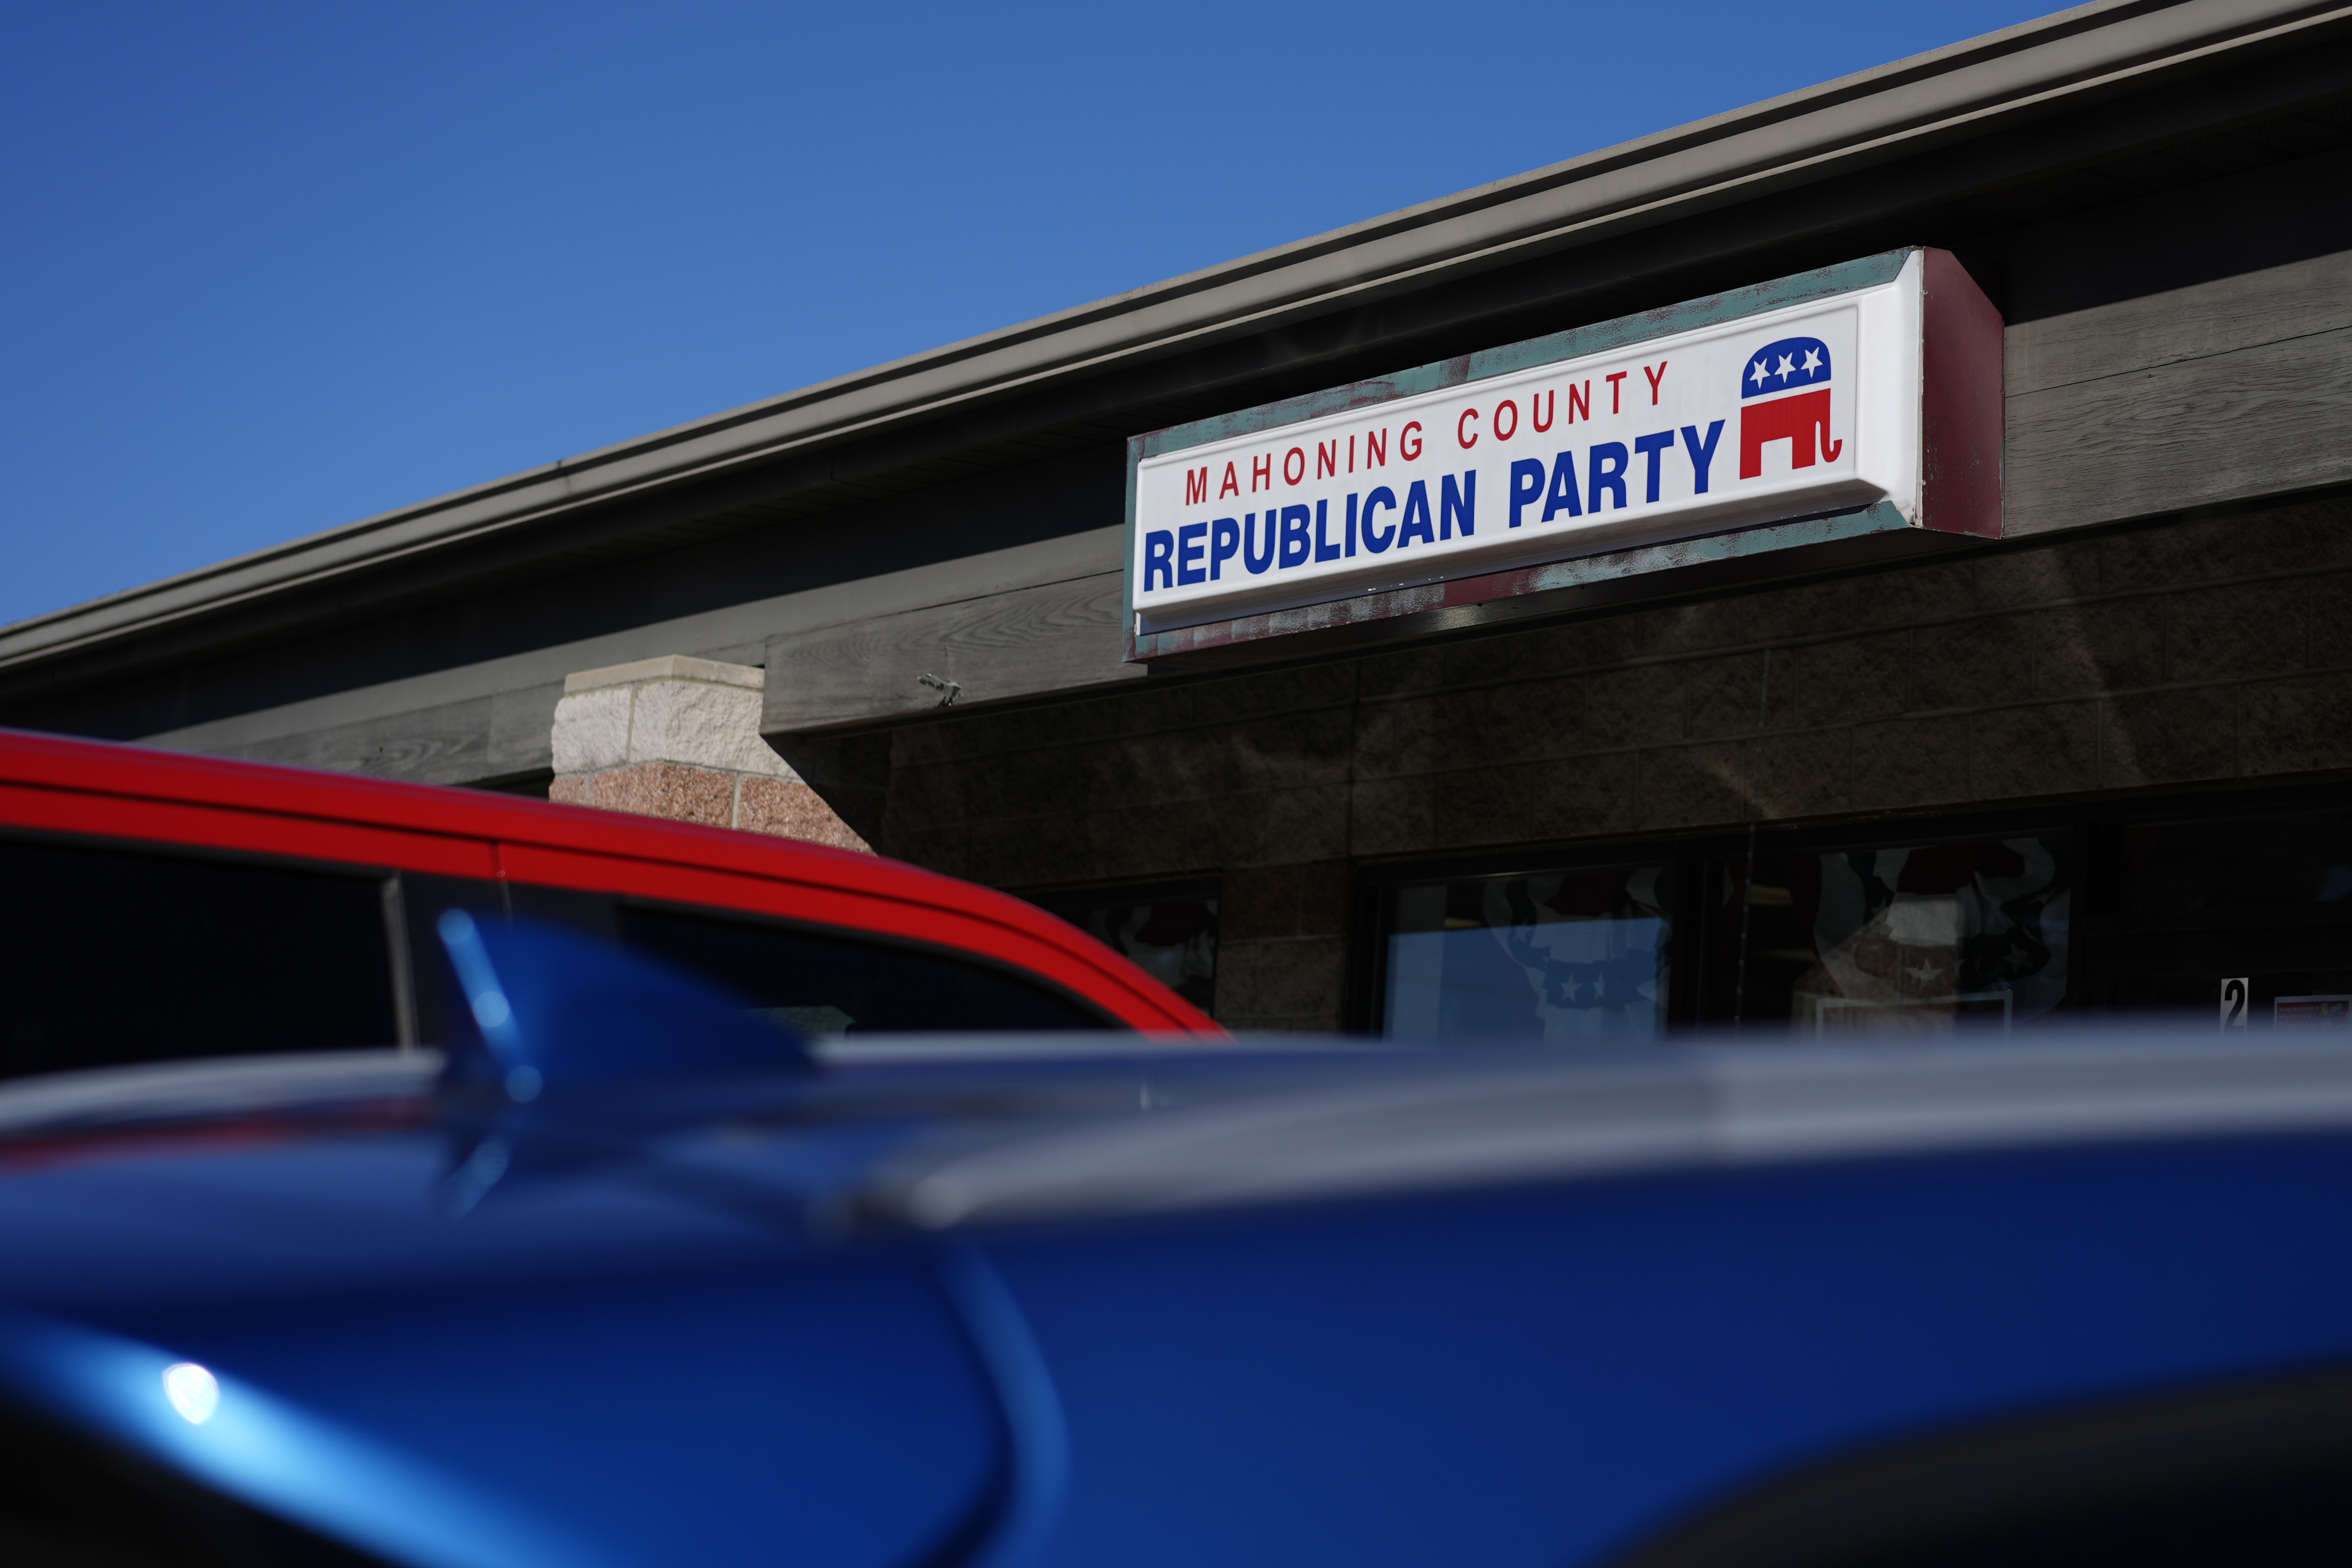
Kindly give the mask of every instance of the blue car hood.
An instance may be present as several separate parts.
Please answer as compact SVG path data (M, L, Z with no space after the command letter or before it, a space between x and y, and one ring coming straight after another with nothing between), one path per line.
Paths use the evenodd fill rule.
M822 1563L1575 1563L1605 1561L1740 1488L1845 1451L2032 1414L2336 1364L2352 1355L2352 1259L2330 1241L2352 1216L2352 1064L2323 1052L2164 1046L2037 1051L1657 1054L1577 1060L1246 1052L986 1062L915 1058L510 1112L422 1096L19 1137L0 1154L0 1380L14 1405L384 1561L424 1564L794 1561ZM195 1421L170 1378L202 1367L215 1404Z

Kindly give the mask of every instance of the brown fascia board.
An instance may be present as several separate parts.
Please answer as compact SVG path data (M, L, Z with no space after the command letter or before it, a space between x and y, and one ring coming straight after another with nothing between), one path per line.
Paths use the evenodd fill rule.
M709 479L1037 387L1192 348L1565 246L1577 246L1886 159L2147 83L2156 73L2200 71L2352 16L2352 0L2105 0L1294 243L1 628L0 670L27 667L290 592L349 582L357 574L665 487Z

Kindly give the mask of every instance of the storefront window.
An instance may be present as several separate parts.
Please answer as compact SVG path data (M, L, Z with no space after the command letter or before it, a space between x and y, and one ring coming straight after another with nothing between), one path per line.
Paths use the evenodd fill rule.
M1708 1022L1784 1028L1814 1039L1857 1033L1940 1034L1978 1027L2003 1033L2056 1008L2067 997L2070 913L2075 879L2072 835L2051 832L1920 846L1843 848L1719 859L1708 882L1719 894L1710 930L1704 1012Z
M1372 869L1361 916L1370 945L1356 1016L1388 1037L1438 1039L1650 1037L1685 1029L1696 1037L1812 1041L1867 1037L1999 1037L2071 1015L2201 1031L2326 1035L2352 1043L2352 811L2316 789L2259 810L2243 797L2071 809L2064 820L1971 818L1910 825L1908 843L1788 827L1585 852L1617 858L1611 868L1497 871L1502 860Z
M1646 865L1406 884L1388 891L1383 1032L1391 1037L1450 1039L1512 1038L1554 1042L1653 1038L1662 1033L1667 1014L1670 920L1664 890L1671 883L1667 867Z
M2116 929L2106 966L2105 1005L2116 1011L2172 1014L2184 1021L2201 1017L2225 1032L2273 1030L2352 1037L2352 812L2304 811L2132 824L2121 831L2115 858Z
M2352 910L2352 813L2324 812L2133 825L2122 832L2118 870L2119 910L2127 919L2158 919L2224 912L2298 912L2329 905Z
M1213 883L1104 889L1036 896L1033 901L1066 920L1124 955L1204 1012L1213 1007L1218 932L1218 889Z

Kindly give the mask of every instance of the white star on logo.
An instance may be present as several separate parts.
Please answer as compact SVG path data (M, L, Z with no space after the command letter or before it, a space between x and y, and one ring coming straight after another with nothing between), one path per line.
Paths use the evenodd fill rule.
M1821 367L1822 360L1821 353L1817 350L1808 349L1801 369L1809 374Z
M1760 358L1752 366L1752 378L1759 387L1767 375L1766 363Z
M1775 373L1784 380L1794 371L1793 355L1784 354L1780 357L1780 362Z

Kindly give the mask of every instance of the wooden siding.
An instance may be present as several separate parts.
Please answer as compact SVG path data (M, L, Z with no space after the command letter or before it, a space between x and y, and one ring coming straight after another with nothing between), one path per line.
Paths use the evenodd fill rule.
M2352 480L2352 252L2344 252L2011 327L2007 333L2007 531L2012 537L2285 494Z
M2088 526L2284 496L2352 480L2352 250L2012 326L2008 331L2008 529L2011 539L2051 536ZM645 648L745 658L760 647L771 671L763 729L781 735L913 717L937 706L938 694L916 681L925 672L961 684L963 709L1105 688L1141 678L1120 659L1118 531L1094 529L1012 556L1010 552L925 568L919 584L887 592L863 582L794 598L763 642L751 616L726 630L727 647ZM273 726L266 715L176 740L227 753L437 782L469 783L543 770L556 689L539 672L510 689L327 726Z

